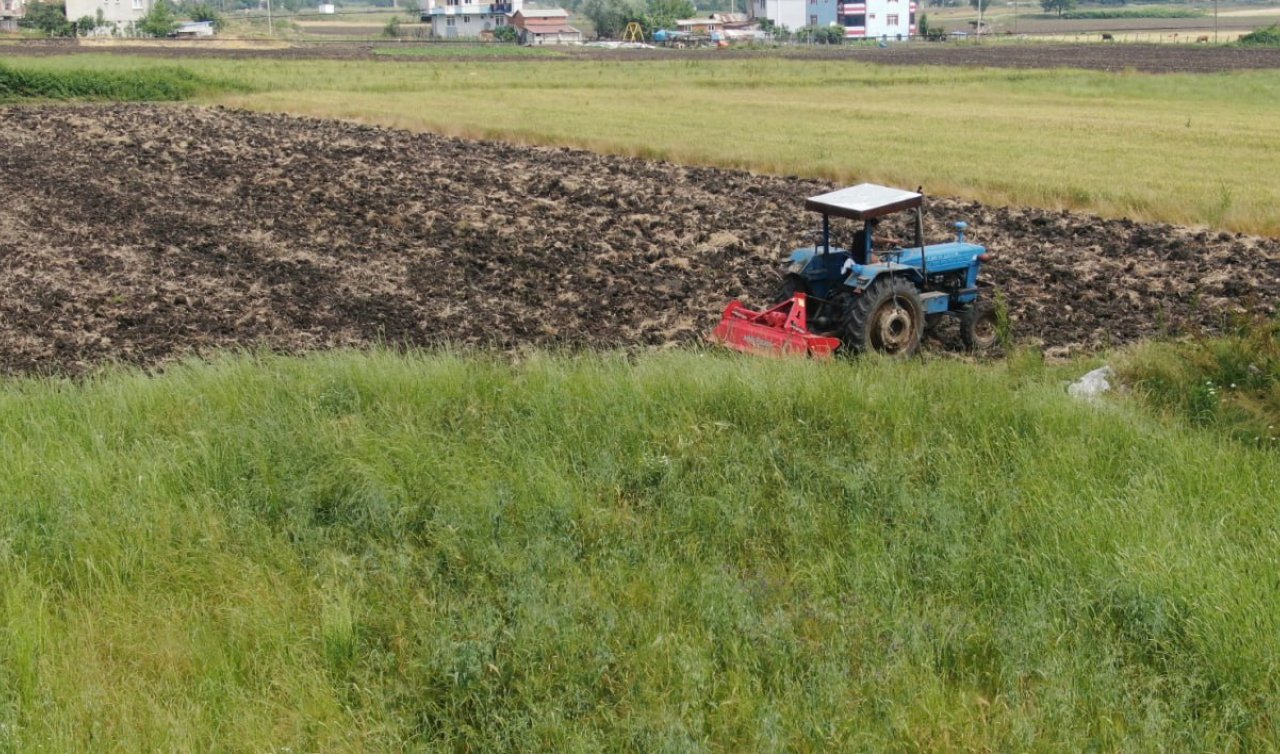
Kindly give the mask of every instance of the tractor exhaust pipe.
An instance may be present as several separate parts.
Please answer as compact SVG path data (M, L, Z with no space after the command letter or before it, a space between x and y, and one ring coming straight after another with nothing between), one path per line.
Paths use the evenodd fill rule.
M921 258L921 271L926 283L928 279L927 262L925 254L925 249L923 223L923 211L924 197L922 185L916 190L921 196L921 204L917 207L916 220L916 244L920 248Z

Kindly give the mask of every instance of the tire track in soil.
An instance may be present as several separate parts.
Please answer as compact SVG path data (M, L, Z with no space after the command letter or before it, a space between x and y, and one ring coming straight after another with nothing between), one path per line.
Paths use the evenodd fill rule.
M419 346L445 343L491 346L657 346L696 341L712 327L730 297L762 304L776 284L778 263L786 251L812 235L815 222L802 211L803 198L831 188L827 183L598 155L585 151L478 142L328 121L196 107L110 106L0 108L0 184L8 203L0 221L0 371L77 373L109 360L148 365L185 354L257 344L289 352L381 342ZM951 220L968 220L970 237L994 253L985 279L1006 294L1018 337L1057 353L1121 343L1164 333L1213 331L1242 314L1274 315L1280 291L1280 240L1026 208L999 208L935 197L926 222L930 239L945 238ZM905 217L888 234L910 238Z

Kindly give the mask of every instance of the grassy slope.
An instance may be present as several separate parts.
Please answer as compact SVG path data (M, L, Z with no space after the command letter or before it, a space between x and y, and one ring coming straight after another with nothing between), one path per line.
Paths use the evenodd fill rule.
M1026 71L882 67L846 62L760 60L629 63L568 61L402 64L330 61L204 61L189 64L208 77L249 85L254 92L210 92L204 100L259 109L348 118L394 126L539 143L571 144L606 151L844 180L869 179L1001 203L1082 208L1105 214L1193 223L1280 235L1280 181L1274 168L1280 136L1280 79L1271 72L1160 76L1070 71ZM14 67L135 69L155 62L121 57L12 60Z
M463 750L693 751L1001 748L1013 750L1221 750L1276 747L1280 607L1276 603L1278 458L1147 418L1124 403L1094 408L1065 398L1058 377L1029 362L978 368L954 362L781 364L688 352L637 356L531 357L516 367L482 358L335 354L175 367L157 379L127 372L79 384L27 381L0 382L0 750L387 750L436 742Z

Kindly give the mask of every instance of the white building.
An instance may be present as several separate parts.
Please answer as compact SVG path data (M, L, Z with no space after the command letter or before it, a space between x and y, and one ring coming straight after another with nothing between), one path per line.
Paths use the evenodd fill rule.
M900 40L906 39L916 34L917 3L910 0L867 0L860 2L850 2L841 4L839 8L838 23L845 29L845 37L852 39L862 38Z
M808 0L751 0L749 7L750 16L754 19L767 19L777 25L792 31L808 25Z
M152 0L66 0L66 10L67 18L72 21L85 17L96 17L98 10L102 11L105 24L109 28L113 23L123 28L142 20L149 12L152 6Z
M479 37L483 34L492 33L496 28L509 25L509 16L521 10L523 6L523 0L504 0L500 2L488 3L468 2L464 0L425 0L426 6L421 10L422 21L431 20L433 36L447 38Z
M845 38L905 39L916 33L916 3L911 0L750 0L748 7L753 20L765 18L792 31L808 26L826 26L834 24L844 27Z
M23 17L25 0L3 0L0 3L0 31L15 31L18 29L17 22Z

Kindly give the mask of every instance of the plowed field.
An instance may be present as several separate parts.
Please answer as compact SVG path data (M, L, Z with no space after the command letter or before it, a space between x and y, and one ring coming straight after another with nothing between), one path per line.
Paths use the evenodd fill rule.
M76 372L109 360L148 364L186 353L255 343L290 351L365 343L612 346L693 342L712 326L729 297L763 302L776 284L777 259L812 233L814 218L802 212L803 198L830 188L816 182L605 156L579 151L460 140L326 121L220 110L145 106L7 107L0 114L0 372ZM986 279L1007 297L1018 337L1054 349L1097 348L1161 333L1218 328L1237 312L1274 313L1280 294L1280 240L934 198L926 226L931 239L945 238L949 221L967 219L973 238L995 254ZM905 239L906 224L889 228Z

